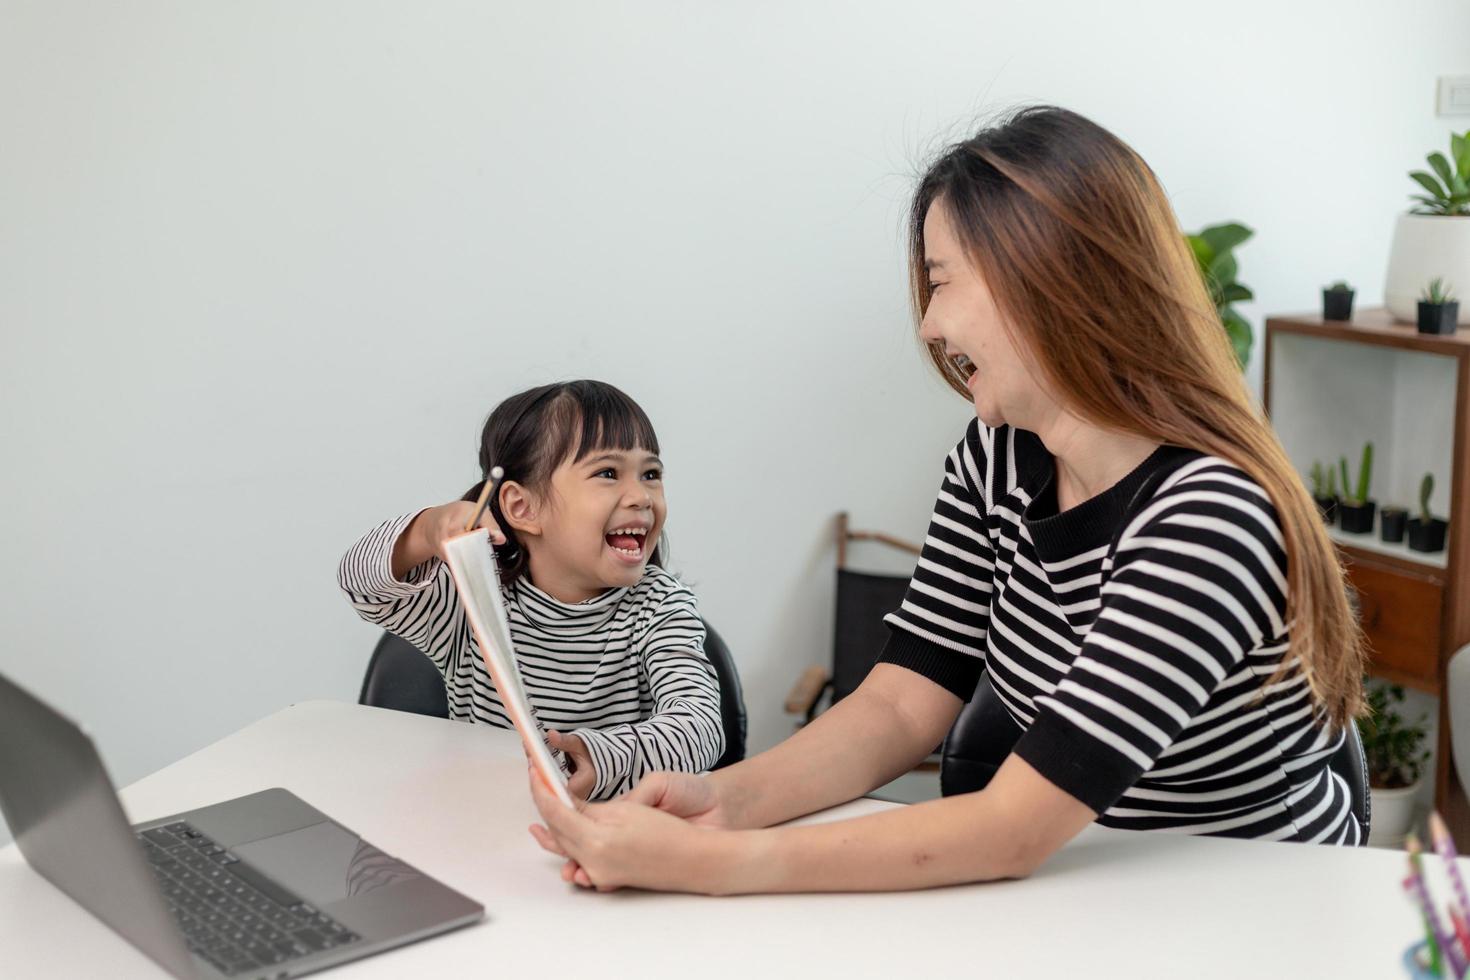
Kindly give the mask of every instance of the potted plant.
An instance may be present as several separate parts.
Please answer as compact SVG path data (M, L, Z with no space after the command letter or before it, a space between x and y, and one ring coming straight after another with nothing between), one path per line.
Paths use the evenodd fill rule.
M1429 171L1417 170L1408 174L1424 193L1411 196L1418 205L1409 213L1399 215L1395 227L1384 294L1385 305L1397 320L1414 323L1416 315L1415 303L1420 285L1436 276L1461 284L1470 283L1470 130L1463 134L1451 133L1449 158L1438 152L1428 154ZM1470 306L1460 322L1470 326Z
M1339 280L1322 289L1323 319L1333 321L1351 321L1352 310L1355 291L1351 285L1344 281Z
M1431 279L1421 294L1417 307L1417 329L1420 334L1453 334L1456 330L1459 305L1450 287L1446 285L1441 277Z
M1370 682L1365 684L1369 714L1358 721L1369 779L1371 823L1370 842L1396 844L1412 829L1414 814L1414 797L1429 755L1424 743L1427 735L1427 718L1422 715L1416 724L1407 722L1400 710L1405 697L1403 688L1398 685Z
M1442 551L1445 546L1447 527L1447 520L1433 517L1428 504L1434 488L1434 480L1431 473L1426 473L1421 481L1418 517L1407 522L1408 544L1411 550L1428 553Z
M1251 324L1233 308L1233 303L1253 300L1253 291L1236 280L1238 265L1232 251L1253 236L1253 230L1239 223L1226 223L1205 228L1196 234L1187 234L1186 239L1195 257L1198 268L1242 369L1248 363L1253 342Z
M1408 518L1408 510L1402 507L1394 506L1385 506L1379 509L1379 523L1381 540L1386 543L1399 544L1403 542Z
M1320 461L1314 461L1310 471L1311 493L1325 523L1329 525L1334 523L1337 512L1337 500L1335 475L1331 467L1324 467Z
M1343 531L1361 534L1372 533L1377 504L1369 498L1373 452L1373 444L1369 442L1364 445L1355 493L1349 494L1350 481L1346 457L1340 458L1339 465L1342 489L1338 510L1340 525Z

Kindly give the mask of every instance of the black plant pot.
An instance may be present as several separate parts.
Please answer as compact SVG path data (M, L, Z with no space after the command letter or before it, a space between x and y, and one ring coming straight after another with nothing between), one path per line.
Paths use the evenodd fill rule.
M1344 501L1340 501L1338 510L1340 527L1344 532L1362 534L1367 534L1373 531L1374 521L1376 510L1376 503L1370 500L1362 504L1350 504Z
M1407 521L1408 542L1409 548L1414 551L1430 553L1444 550L1448 523L1444 520L1435 517L1427 522L1417 518Z
M1418 301L1417 328L1419 333L1446 335L1456 333L1459 302L1455 301L1439 304Z
M1396 507L1384 507L1380 513L1380 533L1382 541L1386 543L1403 543L1409 513L1405 509Z
M1336 497L1314 495L1314 500L1325 523L1331 526L1335 521L1337 516L1338 502Z
M1338 290L1322 289L1323 319L1331 321L1350 321L1355 293L1351 290Z

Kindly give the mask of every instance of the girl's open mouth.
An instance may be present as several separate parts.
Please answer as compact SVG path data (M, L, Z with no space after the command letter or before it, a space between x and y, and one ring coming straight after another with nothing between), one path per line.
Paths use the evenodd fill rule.
M631 563L642 562L648 529L640 527L618 528L605 536L605 541L616 557Z

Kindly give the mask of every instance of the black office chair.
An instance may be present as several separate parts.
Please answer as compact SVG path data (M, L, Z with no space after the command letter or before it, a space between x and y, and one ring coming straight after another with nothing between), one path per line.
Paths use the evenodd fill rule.
M1021 730L1007 712L986 676L982 676L973 698L963 709L941 748L941 795L948 796L975 791L987 785L1020 737ZM1359 845L1366 845L1371 812L1365 754L1356 724L1352 722L1342 745L1329 761L1329 768L1346 781L1353 811L1363 830Z
M448 718L448 704L442 675L429 658L406 640L385 632L375 646L366 671L359 699L360 704L410 712L442 718ZM729 649L716 631L706 622L705 652L716 672L721 694L721 718L726 747L713 768L720 768L745 759L747 717L740 680Z

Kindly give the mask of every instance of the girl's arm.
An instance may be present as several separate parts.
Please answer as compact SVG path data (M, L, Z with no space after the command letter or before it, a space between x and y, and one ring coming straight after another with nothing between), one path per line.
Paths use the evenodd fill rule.
M718 680L703 651L706 632L691 593L679 587L660 602L651 625L639 639L641 668L654 700L654 712L645 720L602 728L581 728L572 733L582 741L596 777L588 795L590 799L606 799L629 790L648 773L656 771L699 772L708 770L718 759L724 747Z
M338 583L361 618L406 639L428 655L442 671L447 667L456 651L467 646L467 630L447 565L438 557L440 541L468 521L475 505L458 501L394 518L371 530L350 548L338 564ZM499 533L487 516L483 522L495 539L500 540Z

